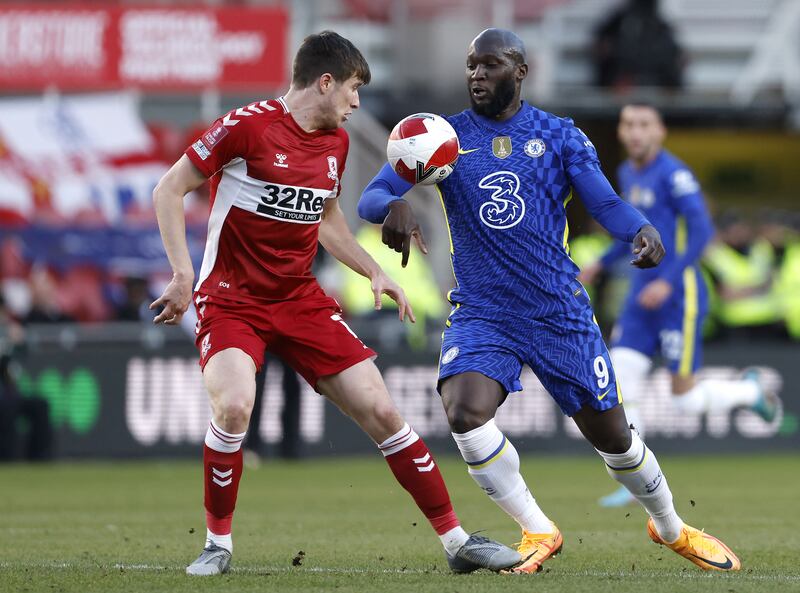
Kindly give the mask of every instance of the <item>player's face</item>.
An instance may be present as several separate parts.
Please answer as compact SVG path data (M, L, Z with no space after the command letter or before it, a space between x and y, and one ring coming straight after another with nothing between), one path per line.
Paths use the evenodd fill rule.
M472 109L477 113L486 117L495 118L512 105L518 95L518 71L519 67L511 58L494 48L474 44L468 49L466 75L469 95Z
M333 129L341 126L360 105L359 88L364 84L360 79L354 76L343 82L332 80L330 85L325 91L327 98L325 104L323 122L319 127L323 129Z
M627 105L621 112L618 130L618 136L631 159L637 162L647 162L656 156L661 147L665 137L666 131L658 113L653 108L646 106L639 106Z

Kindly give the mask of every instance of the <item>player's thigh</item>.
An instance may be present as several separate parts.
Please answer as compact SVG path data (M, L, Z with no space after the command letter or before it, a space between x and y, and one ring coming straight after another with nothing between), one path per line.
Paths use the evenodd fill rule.
M231 347L215 353L209 358L203 369L204 383L209 394L213 418L224 431L236 433L244 432L247 428L255 397L255 380L256 366L251 356L239 348Z
M335 374L322 377L317 381L317 390L335 404L346 414L352 418L375 442L380 443L398 432L403 426L404 422L389 394L379 371L371 359L365 359Z
M621 396L608 350L589 306L569 312L555 315L535 321L532 328L526 362L531 368L565 414L572 417L582 408L587 405L599 411L611 409L620 403Z
M647 310L628 300L623 308L612 332L611 339L611 348L629 348L651 358L658 352L659 340L659 333L661 329L661 316L656 312Z
M195 300L198 314L196 345L200 353L200 365L203 371L204 382L210 398L213 418L224 431L239 433L246 430L255 397L255 373L262 364L265 347L264 334L253 325L261 318L260 310L255 307L231 303L219 304L206 296L205 300Z
M448 378L469 373L480 374L498 384L505 393L519 391L523 388L519 380L522 367L520 350L523 346L519 341L514 339L513 320L491 320L475 317L463 310L459 310L448 319L448 327L443 331L438 376L438 389L442 394L442 387L446 381L452 385L462 385L462 380L451 382Z

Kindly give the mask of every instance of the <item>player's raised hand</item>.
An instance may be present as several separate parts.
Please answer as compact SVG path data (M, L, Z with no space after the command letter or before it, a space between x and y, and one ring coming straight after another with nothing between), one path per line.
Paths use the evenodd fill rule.
M414 239L423 254L428 254L428 249L422 233L411 206L403 199L391 202L389 206L389 213L383 223L382 230L382 239L384 244L402 255L402 267L406 267L409 259L411 240Z
M651 225L645 225L638 232L633 241L633 252L636 257L630 263L639 268L649 268L657 266L665 255L665 250L659 232Z
M188 277L182 277L175 275L167 286L161 296L148 306L150 310L155 310L163 306L163 310L157 314L153 321L156 324L176 325L180 323L181 319L187 310L191 301L192 291L192 278Z
M397 303L399 316L400 321L405 321L406 315L413 324L416 320L412 308L402 288L382 271L371 279L371 283L375 301L375 310L381 310L381 300L382 294L386 294Z

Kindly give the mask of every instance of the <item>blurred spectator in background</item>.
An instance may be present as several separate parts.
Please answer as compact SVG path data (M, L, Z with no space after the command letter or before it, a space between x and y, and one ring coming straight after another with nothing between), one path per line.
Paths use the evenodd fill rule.
M58 298L59 292L56 281L51 271L46 266L34 266L29 279L31 308L23 319L25 324L40 323L54 323L71 322L75 320L64 312Z
M49 421L49 406L47 400L34 396L22 397L17 389L14 370L16 365L14 359L24 344L24 329L8 312L0 294L0 462L13 460L22 457L26 459L39 461L49 459L52 455L52 428ZM19 446L26 435L24 447Z
M415 262L402 267L400 258L392 251L386 249L382 242L381 227L377 225L364 224L355 234L356 239L386 272L403 288L416 316L416 324L397 325L397 304L387 296L383 296L381 310L375 311L372 292L366 288L369 280L357 274L345 266L339 264L343 279L340 290L343 308L350 315L368 318L378 326L378 337L382 348L403 348L403 342L417 350L425 349L428 344L428 321L438 322L445 317L447 309L446 301L442 295L429 262L412 243L412 251Z
M123 321L145 321L152 324L152 313L149 309L149 305L153 298L150 293L148 279L142 276L129 276L123 279L123 284L125 292L123 301L116 309L115 316L116 320Z
M780 210L768 210L762 216L762 220L758 230L759 238L767 242L773 253L771 293L779 311L782 333L784 329L793 339L800 339L800 239L793 223L797 222L797 214Z
M610 87L622 92L635 87L654 87L677 88L682 87L683 53L674 36L672 28L659 14L658 0L629 0L596 29L593 52L596 72L596 81L599 86Z
M774 224L762 225L762 235L758 236L752 224L735 211L727 211L717 219L718 234L716 240L707 248L703 261L705 269L709 272L715 296L712 312L724 334L742 334L746 336L783 334L783 319L782 308L774 287L774 274L776 262L776 249L763 232L764 228L768 229L768 235L777 243L783 241L779 237L782 233L769 228Z

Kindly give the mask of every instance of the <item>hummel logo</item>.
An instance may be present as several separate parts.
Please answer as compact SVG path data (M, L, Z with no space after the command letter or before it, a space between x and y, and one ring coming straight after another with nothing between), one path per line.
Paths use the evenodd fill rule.
M276 153L275 157L277 161L273 163L274 165L275 166L284 168L288 168L288 164L285 163L288 157L284 154L280 153Z
M424 457L420 458L414 458L413 461L417 467L418 472L428 472L432 471L435 466L435 462L431 458L430 454L428 452ZM431 462L428 464L429 460Z
M467 154L478 150L480 149L478 148L466 150L463 150L460 148L459 147L458 154L461 155Z
M221 487L226 487L232 483L232 477L233 469L229 469L228 471L224 472L212 467L212 481L216 484ZM218 479L222 477L222 480Z

